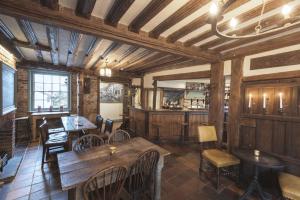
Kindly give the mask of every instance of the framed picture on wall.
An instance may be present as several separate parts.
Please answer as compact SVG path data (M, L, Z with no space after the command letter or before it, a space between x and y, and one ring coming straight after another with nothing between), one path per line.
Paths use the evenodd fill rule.
M123 97L124 91L123 85L118 83L107 83L101 82L100 85L100 102L103 103L122 103L123 101Z
M16 70L13 68L7 65L2 62L0 62L0 79L1 83L0 92L0 115L4 115L13 111L16 110Z

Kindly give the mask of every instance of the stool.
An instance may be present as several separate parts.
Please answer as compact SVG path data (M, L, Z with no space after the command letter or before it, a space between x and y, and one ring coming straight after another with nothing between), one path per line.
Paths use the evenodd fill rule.
M185 122L181 123L181 133L179 139L179 143L184 143L185 139L185 129L189 124Z
M155 130L156 128L156 134L155 143L160 144L160 130L161 124L156 123L152 123L152 126Z
M23 127L26 127L22 130L25 130L26 136L28 140L31 140L31 128L30 121L28 116L24 117L15 118L16 133L17 133L16 137L18 137L18 132L19 132L18 128L19 129L21 124L23 124Z

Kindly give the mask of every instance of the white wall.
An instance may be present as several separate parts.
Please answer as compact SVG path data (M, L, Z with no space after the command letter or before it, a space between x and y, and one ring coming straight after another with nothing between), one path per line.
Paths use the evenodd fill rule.
M300 64L296 65L283 66L271 68L261 69L254 70L250 70L250 60L253 58L266 56L276 54L292 51L300 49L300 45L292 45L294 46L290 46L274 50L261 53L248 56L245 57L244 62L243 75L246 76L252 76L265 74L276 73L291 71L300 70Z
M123 118L119 115L123 114L123 103L100 103L100 113L104 119L107 119L118 120Z

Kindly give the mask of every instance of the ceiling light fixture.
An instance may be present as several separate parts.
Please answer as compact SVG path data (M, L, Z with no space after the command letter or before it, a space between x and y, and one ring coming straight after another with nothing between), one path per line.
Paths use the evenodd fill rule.
M233 39L254 38L260 36L265 36L278 33L285 30L293 28L300 25L300 16L290 16L292 9L291 5L298 0L295 0L283 6L281 10L283 17L279 22L274 24L274 26L264 27L263 19L265 12L265 8L267 0L262 0L262 6L258 20L256 25L251 33L243 34L239 35L233 32L226 33L219 30L218 27L218 23L224 19L224 13L231 5L238 0L218 0L217 2L213 0L210 8L210 12L211 16L209 20L212 26L212 30L215 34L221 38L229 39ZM232 18L229 22L230 27L234 29L238 28L238 18Z
M106 60L105 65L105 67L100 69L100 76L111 77L112 75L112 70L107 66L108 62Z

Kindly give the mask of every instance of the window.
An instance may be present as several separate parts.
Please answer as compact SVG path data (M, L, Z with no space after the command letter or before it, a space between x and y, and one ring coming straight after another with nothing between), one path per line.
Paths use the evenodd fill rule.
M31 110L34 111L38 110L38 107L45 111L49 111L51 105L54 111L59 111L62 105L64 110L69 110L70 100L70 78L68 73L56 73L44 71L31 71Z

